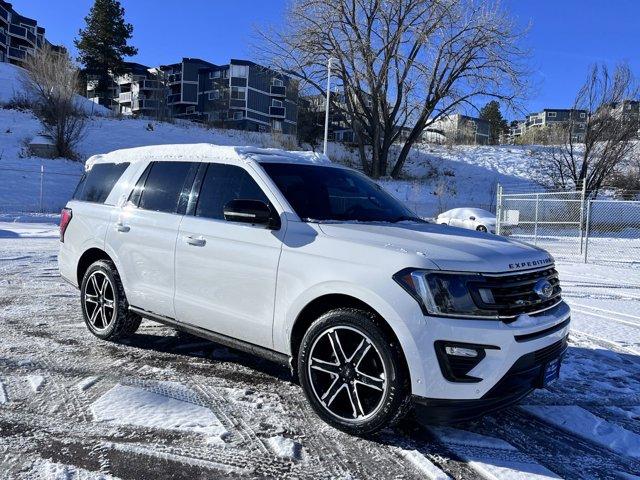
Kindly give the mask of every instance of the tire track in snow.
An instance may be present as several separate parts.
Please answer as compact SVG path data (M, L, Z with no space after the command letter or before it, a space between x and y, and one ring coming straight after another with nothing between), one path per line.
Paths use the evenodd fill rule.
M496 414L487 416L479 425L480 433L497 436L520 450L525 452L539 463L565 478L595 478L612 480L621 478L616 472L623 470L629 473L640 471L640 462L614 452L584 438L571 434L551 423L532 415L517 406Z

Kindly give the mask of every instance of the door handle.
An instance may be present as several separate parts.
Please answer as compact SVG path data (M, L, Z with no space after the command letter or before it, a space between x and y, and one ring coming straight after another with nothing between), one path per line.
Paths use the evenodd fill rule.
M115 229L119 232L129 232L130 230L130 226L124 225L123 223L119 222L117 224L116 222Z
M197 237L191 236L186 236L185 239L186 243L193 246L198 246L200 247L205 246L206 242L205 238L201 236Z

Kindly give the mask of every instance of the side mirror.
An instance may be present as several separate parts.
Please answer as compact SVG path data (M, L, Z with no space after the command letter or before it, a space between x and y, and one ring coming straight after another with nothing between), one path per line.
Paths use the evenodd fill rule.
M223 211L224 217L226 221L242 223L246 223L254 225L262 225L268 228L276 230L280 228L280 219L265 202L257 200L237 199L229 202L224 206Z
M475 219L476 221L476 217L474 216L470 216L469 219L470 220L474 221Z

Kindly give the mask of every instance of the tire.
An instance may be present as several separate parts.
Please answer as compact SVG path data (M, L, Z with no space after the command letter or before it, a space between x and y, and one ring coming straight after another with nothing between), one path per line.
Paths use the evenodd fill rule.
M327 312L315 321L304 334L298 355L298 376L305 395L314 410L326 423L350 434L360 436L368 435L395 424L408 412L410 405L410 391L409 378L400 346L389 338L381 327L380 321L374 314L356 309L342 308ZM340 359L336 362L336 352Z
M140 316L129 311L129 307L120 277L113 263L106 260L99 260L92 264L86 271L81 284L81 304L84 321L91 333L103 340L116 340L131 335L137 331L142 320Z
M476 229L476 231L482 232L485 233L487 232L487 228L483 225L479 225Z

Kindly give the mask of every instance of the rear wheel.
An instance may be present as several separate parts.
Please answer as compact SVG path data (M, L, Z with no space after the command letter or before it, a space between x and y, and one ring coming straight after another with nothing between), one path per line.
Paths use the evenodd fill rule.
M318 415L328 423L333 426L354 435L370 434L395 423L403 417L409 406L409 392L408 377L399 345L385 334L376 316L368 312L354 309L338 309L326 313L313 323L303 338L298 357L298 375L307 398Z
M482 232L487 232L487 228L483 225L479 225L476 229L477 231Z
M90 331L99 338L107 340L114 340L134 333L138 328L141 322L141 317L129 311L129 307L118 272L112 262L105 260L99 260L92 264L86 271L81 284L81 297L82 311L85 322Z

